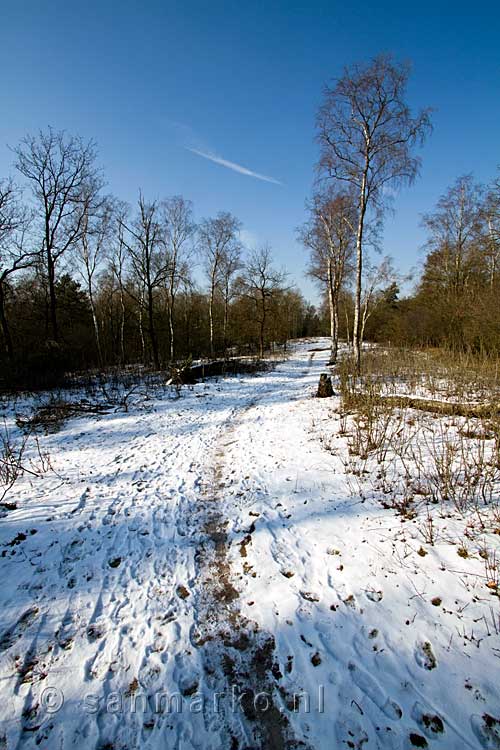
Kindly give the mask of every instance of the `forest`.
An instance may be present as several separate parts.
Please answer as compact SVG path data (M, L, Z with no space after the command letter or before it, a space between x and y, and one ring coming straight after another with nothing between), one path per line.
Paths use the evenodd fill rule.
M104 192L104 178L97 165L96 146L71 135L50 129L28 137L16 149L16 168L22 180L3 179L0 188L0 314L2 326L2 382L4 387L39 387L60 384L67 372L140 364L158 369L178 360L236 353L261 353L273 342L283 345L291 338L320 332L318 312L305 302L299 291L287 283L286 273L275 266L269 246L246 252L240 238L241 222L227 211L196 222L191 201L180 196L148 201L141 193L134 209Z
M188 358L257 354L303 335L331 335L333 363L340 336L358 350L363 340L390 343L397 346L440 347L486 355L498 353L500 345L499 281L500 267L500 177L483 186L470 175L460 175L421 219L427 235L422 266L411 279L399 273L391 258L383 253L383 219L393 199L384 186L410 183L418 176L419 162L411 148L431 132L431 112L423 111L413 119L403 99L409 69L381 56L368 68L345 76L334 89L327 89L317 117L317 139L320 149L313 195L306 203L307 218L296 232L309 257L308 273L316 280L322 304L310 305L274 261L270 246L247 250L241 239L242 222L223 209L214 217L197 219L191 201L186 197L148 198L140 192L134 208L106 192L105 176L99 166L96 144L51 128L25 137L15 149L14 176L0 180L0 316L2 337L1 378L2 388L43 387L62 383L66 373L140 364L157 369ZM372 130L369 140L363 140L362 128L345 114L354 101ZM388 119L379 124L389 95L394 95ZM362 135L361 160L351 161Z

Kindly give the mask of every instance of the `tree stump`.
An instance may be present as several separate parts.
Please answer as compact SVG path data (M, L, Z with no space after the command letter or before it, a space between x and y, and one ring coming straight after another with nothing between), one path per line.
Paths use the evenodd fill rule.
M320 376L317 394L317 398L323 398L332 397L334 394L331 378L328 374L322 373Z

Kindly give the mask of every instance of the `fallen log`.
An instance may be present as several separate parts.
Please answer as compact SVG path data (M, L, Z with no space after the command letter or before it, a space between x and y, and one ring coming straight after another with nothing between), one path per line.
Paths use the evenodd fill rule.
M243 358L233 358L229 359L219 359L193 364L189 362L170 367L170 378L166 384L180 385L193 384L208 377L232 375L248 373L251 374L260 371L267 370L272 368L272 364L264 360Z

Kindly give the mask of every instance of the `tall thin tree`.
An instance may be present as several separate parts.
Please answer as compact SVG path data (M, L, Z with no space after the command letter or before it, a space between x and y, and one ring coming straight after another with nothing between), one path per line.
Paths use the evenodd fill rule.
M319 281L327 297L330 322L330 334L331 344L330 365L337 361L339 330L339 306L340 294L353 253L355 237L356 211L352 195L348 193L337 193L329 189L324 192L316 193L308 207L309 211L309 219L299 231L299 237L304 245L309 248L311 254L309 267L311 275Z
M199 226L199 249L202 255L209 284L209 321L210 353L212 357L215 352L214 306L216 293L220 280L224 260L232 250L239 245L239 235L241 224L238 219L228 212L220 212L216 217L203 220Z
M121 225L125 231L123 241L129 253L131 264L139 290L136 300L139 307L139 316L143 355L145 349L142 331L143 309L146 313L154 367L159 370L160 366L159 346L155 320L155 296L156 290L164 285L168 272L168 261L162 240L161 219L158 203L154 201L148 204L140 193L138 204L138 215L129 227L121 218Z
M81 235L76 245L76 249L80 273L85 285L89 300L91 311L98 359L100 368L104 365L99 323L97 315L95 295L96 276L103 267L102 265L110 249L112 234L115 222L115 208L113 200L109 195L102 203L98 211L90 212L83 218Z
M358 372L361 368L361 291L365 224L372 212L381 215L388 199L388 188L412 182L418 173L420 161L413 153L415 145L422 143L430 128L430 110L423 110L414 118L405 100L409 71L409 65L394 62L390 56L383 55L364 65L356 65L345 69L343 75L331 86L325 87L324 100L317 117L317 137L320 147L318 170L321 177L351 186L357 195L355 308L354 313L353 342Z
M189 259L191 248L191 243L195 234L196 228L193 218L192 203L181 196L175 196L164 201L161 206L162 216L162 224L167 261L166 287L167 295L167 311L168 315L170 360L174 361L175 351L175 306L177 295L183 279L189 274Z

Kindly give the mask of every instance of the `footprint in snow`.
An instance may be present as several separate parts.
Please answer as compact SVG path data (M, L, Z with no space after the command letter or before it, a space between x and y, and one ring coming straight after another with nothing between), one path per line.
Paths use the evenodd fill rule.
M182 695L187 696L191 696L197 691L200 679L196 670L184 654L177 654L175 657L175 665L173 673L173 681L177 684Z
M365 660L367 657L367 652L380 652L385 650L385 641L376 628L367 629L364 627L356 633L353 639L353 647L356 654L361 660Z
M46 748L53 747L59 744L62 746L62 728L58 726L59 739L52 734L55 727L54 721L47 721L43 725L36 734L35 739L35 744L37 747Z
M415 650L415 658L418 665L427 670L431 670L437 667L437 660L434 654L431 643L428 641L423 641L418 643Z
M471 716L471 726L482 747L488 750L498 750L500 747L500 719L484 712L481 716L476 714Z
M348 668L354 683L389 719L396 720L401 719L403 712L399 705L389 697L388 697L374 678L367 672L352 662L350 662Z
M358 607L356 599L353 594L349 594L342 600L345 606L349 607L349 608L357 611Z
M335 734L337 739L337 743L336 747L347 747L353 750L362 750L364 746L368 743L369 737L363 728L355 718L346 714L345 716L339 716L335 723Z
M59 647L64 650L69 650L72 646L79 629L79 622L78 618L68 614L63 619L59 628L55 634L56 640Z
M417 701L414 705L411 712L412 718L418 725L423 732L428 738L433 739L439 738L445 731L443 719L430 707L426 707L421 703Z
M377 743L376 747L385 750L402 750L402 745L401 732L388 725L386 726L376 726L377 736Z
M154 636L153 645L152 643L151 650L153 652L161 652L165 650L167 644L166 639L162 632L156 632Z
M301 589L300 593L301 597L307 601L312 602L319 602L320 600L320 596L318 593L309 591L302 591Z
M86 634L89 641L92 642L99 640L106 634L107 628L105 622L97 620L87 626Z
M326 554L332 556L341 556L342 554L341 550L336 547L330 546L326 549Z
M63 562L68 563L75 562L81 559L82 555L83 541L82 539L76 538L69 543L64 549L63 554Z
M371 601L377 603L381 601L383 597L383 592L380 590L369 590L365 591L365 593L366 597Z
M35 620L38 617L39 611L38 607L34 606L26 610L12 627L3 632L0 637L0 653L8 649L21 638L23 633Z
M144 660L143 664L140 669L139 676L139 682L143 688L147 689L153 686L159 679L161 672L161 668L160 664L152 663L151 658Z

